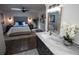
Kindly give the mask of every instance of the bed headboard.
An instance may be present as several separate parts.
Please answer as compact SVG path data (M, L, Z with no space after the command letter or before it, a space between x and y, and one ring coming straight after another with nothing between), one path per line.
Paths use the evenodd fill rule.
M14 16L14 20L15 22L19 22L19 24L23 24L21 23L23 22L27 23L27 17L24 17Z

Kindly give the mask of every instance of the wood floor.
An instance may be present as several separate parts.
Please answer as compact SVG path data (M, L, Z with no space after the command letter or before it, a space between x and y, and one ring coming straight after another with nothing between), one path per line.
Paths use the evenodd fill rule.
M36 48L36 40L33 36L32 38L21 39L15 40L9 40L5 41L6 45L6 53L4 54L9 55L14 54L25 51L35 48Z

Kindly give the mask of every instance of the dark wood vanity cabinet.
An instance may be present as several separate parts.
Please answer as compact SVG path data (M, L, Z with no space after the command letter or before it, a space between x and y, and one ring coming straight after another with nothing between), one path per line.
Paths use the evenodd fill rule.
M39 54L42 55L53 55L53 53L47 48L49 47L45 47L47 46L37 37L37 49Z

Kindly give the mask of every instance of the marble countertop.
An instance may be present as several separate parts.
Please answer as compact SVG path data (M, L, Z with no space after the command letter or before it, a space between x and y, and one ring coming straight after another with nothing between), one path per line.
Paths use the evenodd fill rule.
M37 35L41 40L49 49L50 51L56 55L79 55L79 46L78 45L66 46L65 46L63 42L63 38L62 38L59 36L55 34L54 33L50 36L48 32L40 32L35 34L37 34Z

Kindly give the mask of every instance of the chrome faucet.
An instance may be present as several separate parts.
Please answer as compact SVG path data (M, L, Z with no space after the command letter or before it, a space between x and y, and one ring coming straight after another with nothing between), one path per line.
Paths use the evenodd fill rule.
M48 35L52 35L52 33L50 29L50 34Z
M49 35L52 35L52 32L50 28L49 31Z

